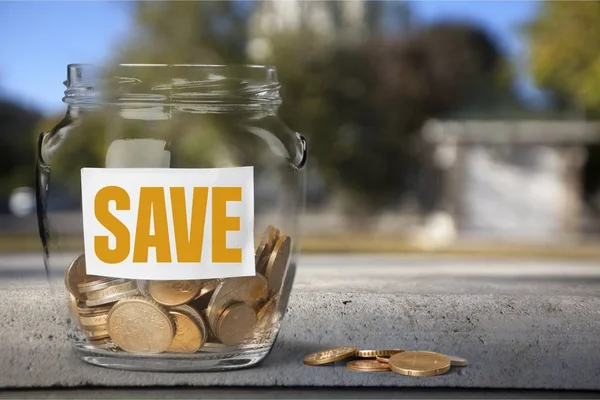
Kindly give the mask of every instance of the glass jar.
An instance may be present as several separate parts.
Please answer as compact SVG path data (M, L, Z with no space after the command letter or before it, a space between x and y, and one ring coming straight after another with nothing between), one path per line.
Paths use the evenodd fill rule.
M76 64L69 65L64 102L69 106L63 119L50 131L39 135L36 186L38 221L47 273L65 272L65 310L70 313L70 338L83 361L102 366L135 370L190 371L237 369L255 364L267 356L277 336L294 279L298 249L298 218L304 206L304 165L306 161L306 143L303 137L287 128L276 116L281 102L275 68L266 66L161 65L120 65L108 68ZM69 234L68 219L80 218L84 230Z

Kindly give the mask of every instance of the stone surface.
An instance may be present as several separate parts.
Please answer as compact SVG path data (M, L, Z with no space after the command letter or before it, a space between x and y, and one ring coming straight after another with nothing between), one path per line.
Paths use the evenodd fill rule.
M569 262L456 260L378 256L343 257L339 256L302 258L282 331L272 352L258 367L245 370L210 373L151 373L111 370L84 364L70 349L67 330L67 304L58 278L53 290L43 279L40 267L16 256L12 259L0 258L0 320L4 322L0 334L0 386L4 388L27 388L101 386L203 386L430 387L600 390L600 298L598 288L600 272L593 263ZM304 354L326 347L346 344L367 348L398 347L438 351L467 358L471 364L465 368L456 368L446 375L429 378L406 377L390 373L367 374L347 370L342 363L319 367L302 366Z

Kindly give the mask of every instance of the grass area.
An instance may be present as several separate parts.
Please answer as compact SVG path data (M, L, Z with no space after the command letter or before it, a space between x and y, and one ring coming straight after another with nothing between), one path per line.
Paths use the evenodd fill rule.
M435 248L425 248L405 237L386 235L370 235L346 234L331 236L308 236L301 238L301 252L306 253L377 253L400 254L427 254L445 256L505 257L524 258L556 258L569 259L600 260L600 241L584 243L567 243L563 245L556 244L540 245L517 243L477 242L459 241L449 245ZM31 252L41 251L41 245L38 236L0 236L0 253ZM83 247L82 237L60 237L60 248L64 251L80 251Z

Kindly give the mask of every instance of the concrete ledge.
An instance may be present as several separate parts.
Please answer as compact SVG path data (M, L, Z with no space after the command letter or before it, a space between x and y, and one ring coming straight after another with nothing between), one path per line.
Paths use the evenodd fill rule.
M302 277L299 288L293 293L282 331L272 353L257 368L221 373L150 373L109 370L85 364L72 352L67 341L67 306L62 292L50 290L45 282L14 281L0 289L0 316L3 326L0 332L1 360L0 388L80 387L85 386L225 386L410 387L558 389L600 390L600 298L592 296L562 295L444 294L405 294L390 291L378 292L371 288L311 291ZM472 363L466 368L457 368L445 375L429 378L406 377L390 373L360 373L347 370L342 363L319 367L305 367L301 360L306 353L325 347L346 344L367 348L398 347L439 351L466 357Z

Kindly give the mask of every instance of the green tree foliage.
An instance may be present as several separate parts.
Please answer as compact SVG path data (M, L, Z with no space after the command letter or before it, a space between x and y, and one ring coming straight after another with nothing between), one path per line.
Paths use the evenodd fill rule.
M574 103L585 110L589 116L596 118L600 117L600 53L597 46L600 41L600 2L549 2L543 2L538 18L528 26L527 31L530 38L530 66L535 81L542 87L551 91L557 98L559 107L565 103ZM591 145L588 149L588 159L583 171L583 180L585 196L589 199L600 189L600 147Z
M404 192L412 187L421 161L420 128L427 119L446 115L471 101L483 82L489 82L486 88L508 83L496 80L501 57L493 42L479 29L467 25L441 24L405 37L388 40L374 39L360 45L325 51L304 62L294 60L302 72L286 68L291 62L279 59L280 49L276 46L274 61L280 68L286 102L282 108L282 117L295 128L309 135L312 152L329 184L341 183L343 189L363 206L373 208L395 203Z
M596 115L600 114L600 54L597 48L597 44L600 40L600 2L544 2L538 17L527 29L530 38L531 68L535 81L541 86L553 91L560 96L570 97Z

